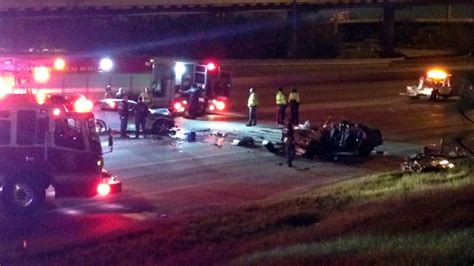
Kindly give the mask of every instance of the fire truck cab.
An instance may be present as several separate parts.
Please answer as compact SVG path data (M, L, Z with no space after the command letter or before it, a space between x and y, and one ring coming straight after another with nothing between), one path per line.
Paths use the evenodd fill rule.
M231 92L232 86L230 73L222 71L219 65L213 62L180 61L162 58L154 58L152 64L152 92L154 101L159 107L167 106L171 106L171 110L176 114L185 113L188 109L190 102L190 91L200 90L198 102L199 106L198 114L217 112L226 110L228 106L228 102Z
M98 194L103 195L121 192L121 183L104 171L103 153L99 136L96 130L94 117L92 113L88 111L90 101L84 98L78 99L73 105L74 109L65 104L64 98L58 97L51 97L44 94L7 94L0 97L0 195L6 210L18 213L29 213L42 204L45 199L46 189L52 185L56 198L71 197L91 197ZM113 145L113 141L109 140L109 145Z

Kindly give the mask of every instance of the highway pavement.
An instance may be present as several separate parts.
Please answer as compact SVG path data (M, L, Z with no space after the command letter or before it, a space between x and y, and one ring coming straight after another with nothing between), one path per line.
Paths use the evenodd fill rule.
M260 122L258 127L245 127L246 119L245 106L247 94L246 85L248 81L236 80L238 89L233 95L234 105L232 114L208 116L197 120L177 119L177 123L180 128L176 138L159 138L134 140L116 139L114 152L105 156L105 168L122 179L124 190L121 194L106 198L54 200L53 191L49 190L47 202L36 214L28 217L10 217L0 214L0 260L7 257L59 249L72 245L118 234L124 234L145 228L152 223L165 223L197 213L206 213L210 215L214 212L246 205L258 200L269 200L330 183L380 172L397 170L404 157L418 150L424 145L437 142L442 138L449 141L462 132L472 132L473 126L459 115L456 108L456 99L433 103L424 100L414 101L398 95L413 80L399 77L390 80L320 84L316 76L312 81L305 78L303 82L296 78L294 84L302 95L301 120L309 120L314 124L321 124L330 116L333 121L345 119L382 129L385 142L370 159L338 162L299 159L295 161L295 168L288 168L284 163L284 159L268 152L262 147L250 148L231 146L232 139L250 135L259 141L264 138L278 139L280 129L274 124L276 108L273 104L277 84L270 80L262 83L257 89L261 104L258 111ZM198 134L196 143L178 137L193 129ZM211 135L212 131L227 133L223 143ZM292 78L301 74L289 71L287 75ZM255 82L262 82L258 77L254 77ZM284 87L288 93L289 85Z

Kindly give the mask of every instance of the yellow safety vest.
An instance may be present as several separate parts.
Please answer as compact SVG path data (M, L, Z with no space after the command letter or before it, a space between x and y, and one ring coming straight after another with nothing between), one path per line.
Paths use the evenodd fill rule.
M254 107L258 105L258 101L256 93L251 93L248 100L248 107Z
M295 102L300 103L300 99L299 94L298 92L291 92L289 96L289 102L293 101L297 101Z
M286 105L286 100L285 96L282 92L278 91L280 92L277 92L276 97L276 104L279 105Z

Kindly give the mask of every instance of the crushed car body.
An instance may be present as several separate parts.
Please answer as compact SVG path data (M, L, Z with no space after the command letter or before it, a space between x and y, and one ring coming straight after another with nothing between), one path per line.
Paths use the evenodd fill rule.
M303 125L294 128L294 132L295 146L296 154L308 158L320 157L324 158L333 159L340 155L354 155L364 157L369 156L375 147L383 144L383 139L381 131L361 124L353 123L349 121L342 121L338 123L326 123L320 127L313 127L307 122ZM279 150L271 143L267 142L263 145L271 152L276 154Z

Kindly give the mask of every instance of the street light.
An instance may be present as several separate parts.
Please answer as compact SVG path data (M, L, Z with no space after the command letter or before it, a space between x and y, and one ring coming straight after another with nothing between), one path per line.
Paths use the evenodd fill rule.
M102 58L99 64L100 70L107 72L111 71L113 67L113 61L109 58Z

